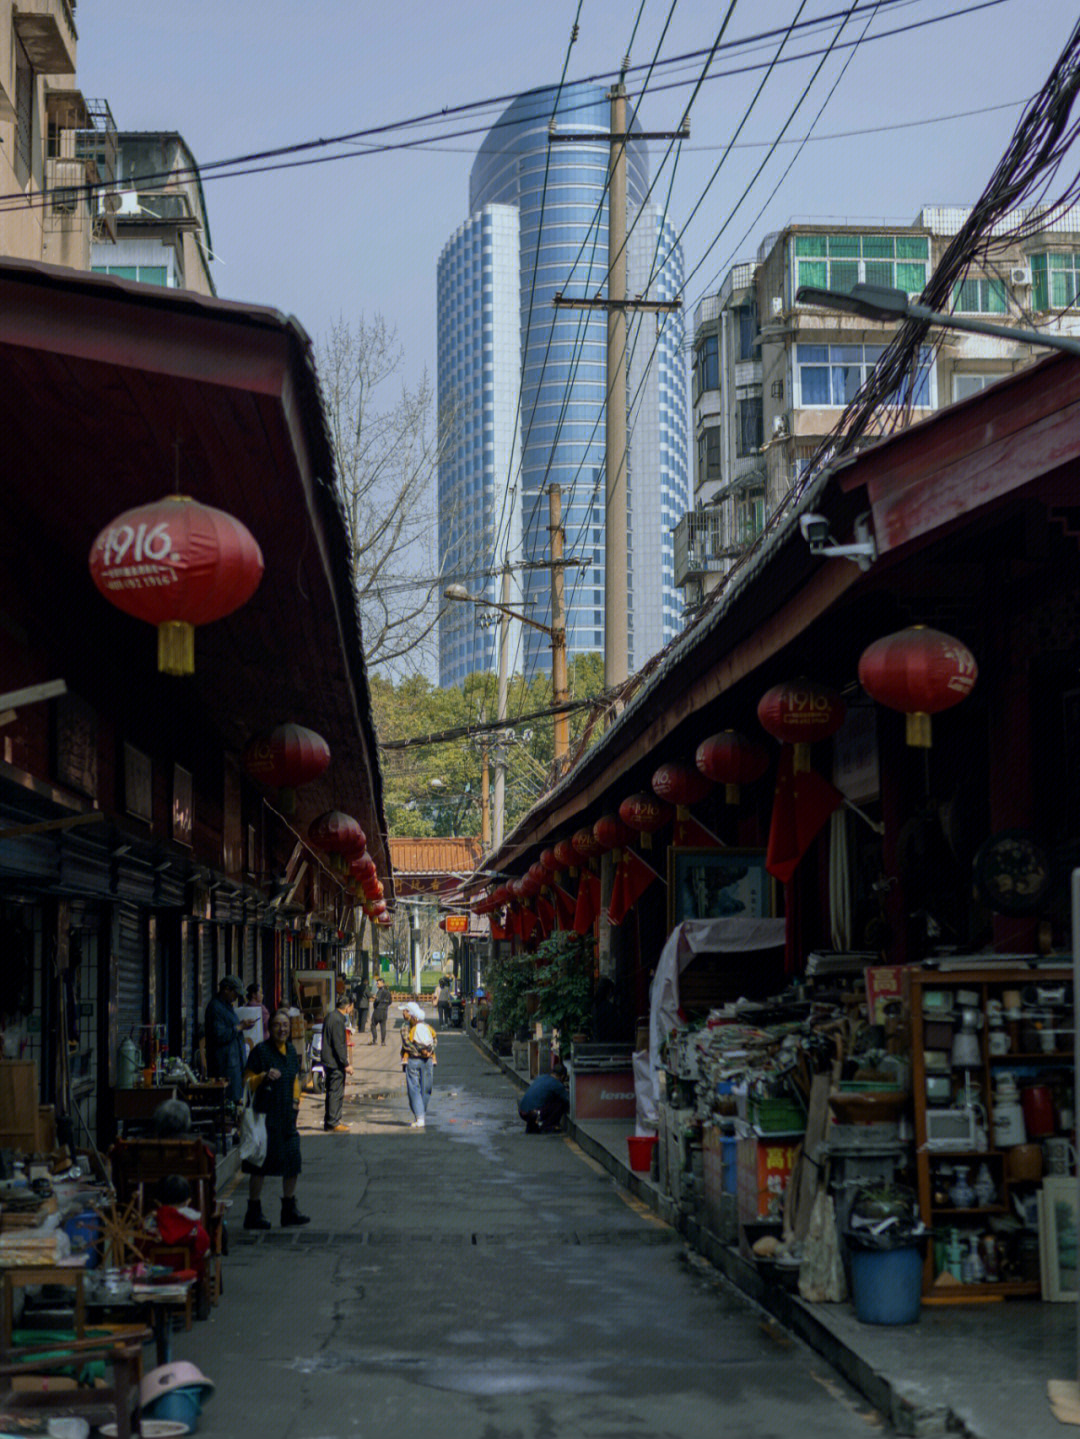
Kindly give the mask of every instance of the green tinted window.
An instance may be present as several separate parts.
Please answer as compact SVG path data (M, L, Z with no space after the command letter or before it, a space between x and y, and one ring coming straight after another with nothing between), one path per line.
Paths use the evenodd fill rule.
M893 258L895 252L896 242L892 236L864 236L862 240L862 253L865 258Z
M824 256L826 252L826 240L825 236L797 234L795 238L795 256Z
M858 257L859 253L860 237L856 235L836 235L828 237L828 252L830 256L849 257Z
M929 259L929 242L926 237L906 236L897 236L896 241L896 255L898 259Z

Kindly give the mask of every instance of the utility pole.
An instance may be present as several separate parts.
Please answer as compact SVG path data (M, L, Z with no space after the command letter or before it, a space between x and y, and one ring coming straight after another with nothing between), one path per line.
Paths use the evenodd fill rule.
M551 592L552 702L557 705L568 700L566 630L564 587L564 553L565 533L562 522L561 485L552 482L549 486L549 515ZM567 756L569 745L569 716L565 713L554 716L554 760L557 765Z
M677 133L627 132L626 91L621 79L609 92L611 111L609 133L557 133L549 127L550 142L593 142L606 139L610 145L608 176L608 270L606 299L567 299L560 293L554 297L555 308L603 309L607 312L605 501L605 687L612 690L628 678L628 578L626 359L628 310L668 312L681 308L681 299L668 302L626 298L626 214L627 210L626 145L631 140L686 138L690 131L687 117Z
M622 684L628 676L628 565L626 390L626 140L626 91L621 82L610 90L612 139L609 156L608 292L606 370L605 528L605 687L610 690Z
M499 642L497 681L497 721L504 722L507 716L507 695L509 651L509 634L510 570L508 564L504 564L502 571L500 599ZM505 733L501 729L497 732L494 795L494 846L496 850L500 848L503 840L505 815L506 745Z
M490 794L489 765L489 750L486 733L481 745L481 798L482 852L487 853L491 846L491 817ZM481 715L482 722L486 722L486 712Z

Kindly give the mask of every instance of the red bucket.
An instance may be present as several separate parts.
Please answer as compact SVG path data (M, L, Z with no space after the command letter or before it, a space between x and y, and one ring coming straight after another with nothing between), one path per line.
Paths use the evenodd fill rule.
M630 1169L636 1172L648 1172L651 1168L653 1151L658 1141L656 1135L648 1135L642 1136L632 1135L627 1137Z

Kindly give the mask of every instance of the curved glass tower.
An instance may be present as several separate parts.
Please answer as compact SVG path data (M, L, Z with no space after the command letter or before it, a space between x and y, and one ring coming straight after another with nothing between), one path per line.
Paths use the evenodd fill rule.
M512 102L489 132L474 162L470 182L470 214L513 206L519 217L517 267L519 354L509 385L520 438L520 463L495 479L493 544L486 563L544 560L548 553L548 483L561 484L567 555L589 564L566 572L568 653L601 652L604 641L604 487L606 324L604 312L554 309L555 293L576 297L603 295L607 266L607 140L548 145L551 119L560 132L607 132L611 109L606 89L591 84L565 87L555 108L555 89L527 93ZM668 317L657 344L656 317L633 324L627 389L630 412L628 574L631 667L640 665L678 630L680 604L673 586L671 528L689 505L681 314ZM670 226L646 200L649 158L643 141L627 146L628 293L673 298L682 282L682 261ZM443 261L440 265L440 406L454 387L454 375L442 363L447 327L483 325L484 313L444 304ZM550 624L550 572L539 567L520 572L520 600L531 617ZM511 668L530 674L549 665L547 638L526 628L511 653ZM448 568L451 555L451 497L440 466L440 548ZM441 665L440 683L457 683L469 671L451 663Z

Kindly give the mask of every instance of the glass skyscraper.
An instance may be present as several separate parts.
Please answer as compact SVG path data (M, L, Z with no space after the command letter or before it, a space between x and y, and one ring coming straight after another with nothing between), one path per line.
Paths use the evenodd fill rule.
M591 84L565 87L555 108L555 90L531 92L512 102L489 132L474 162L470 182L470 218L449 241L439 261L439 411L457 419L439 471L439 540L444 573L495 599L502 560L535 562L548 556L548 483L561 484L567 556L590 563L566 572L567 644L570 655L604 649L604 489L606 322L604 311L555 310L553 296L593 297L606 292L608 141L547 144L553 114L558 131L601 132L609 129L610 107L606 89ZM681 604L673 583L672 528L689 505L682 315L634 317L629 328L628 576L630 664L636 668L678 631ZM627 293L674 299L682 284L682 259L672 224L646 196L649 182L646 145L632 142L627 149L628 228ZM440 622L440 684L457 684L470 672L495 666L494 631L479 628L474 606L451 605ZM550 573L543 568L515 572L514 604L542 623L550 623ZM511 670L530 674L549 665L547 639L541 632L523 627L512 637ZM506 313L512 288L515 313L512 325Z

